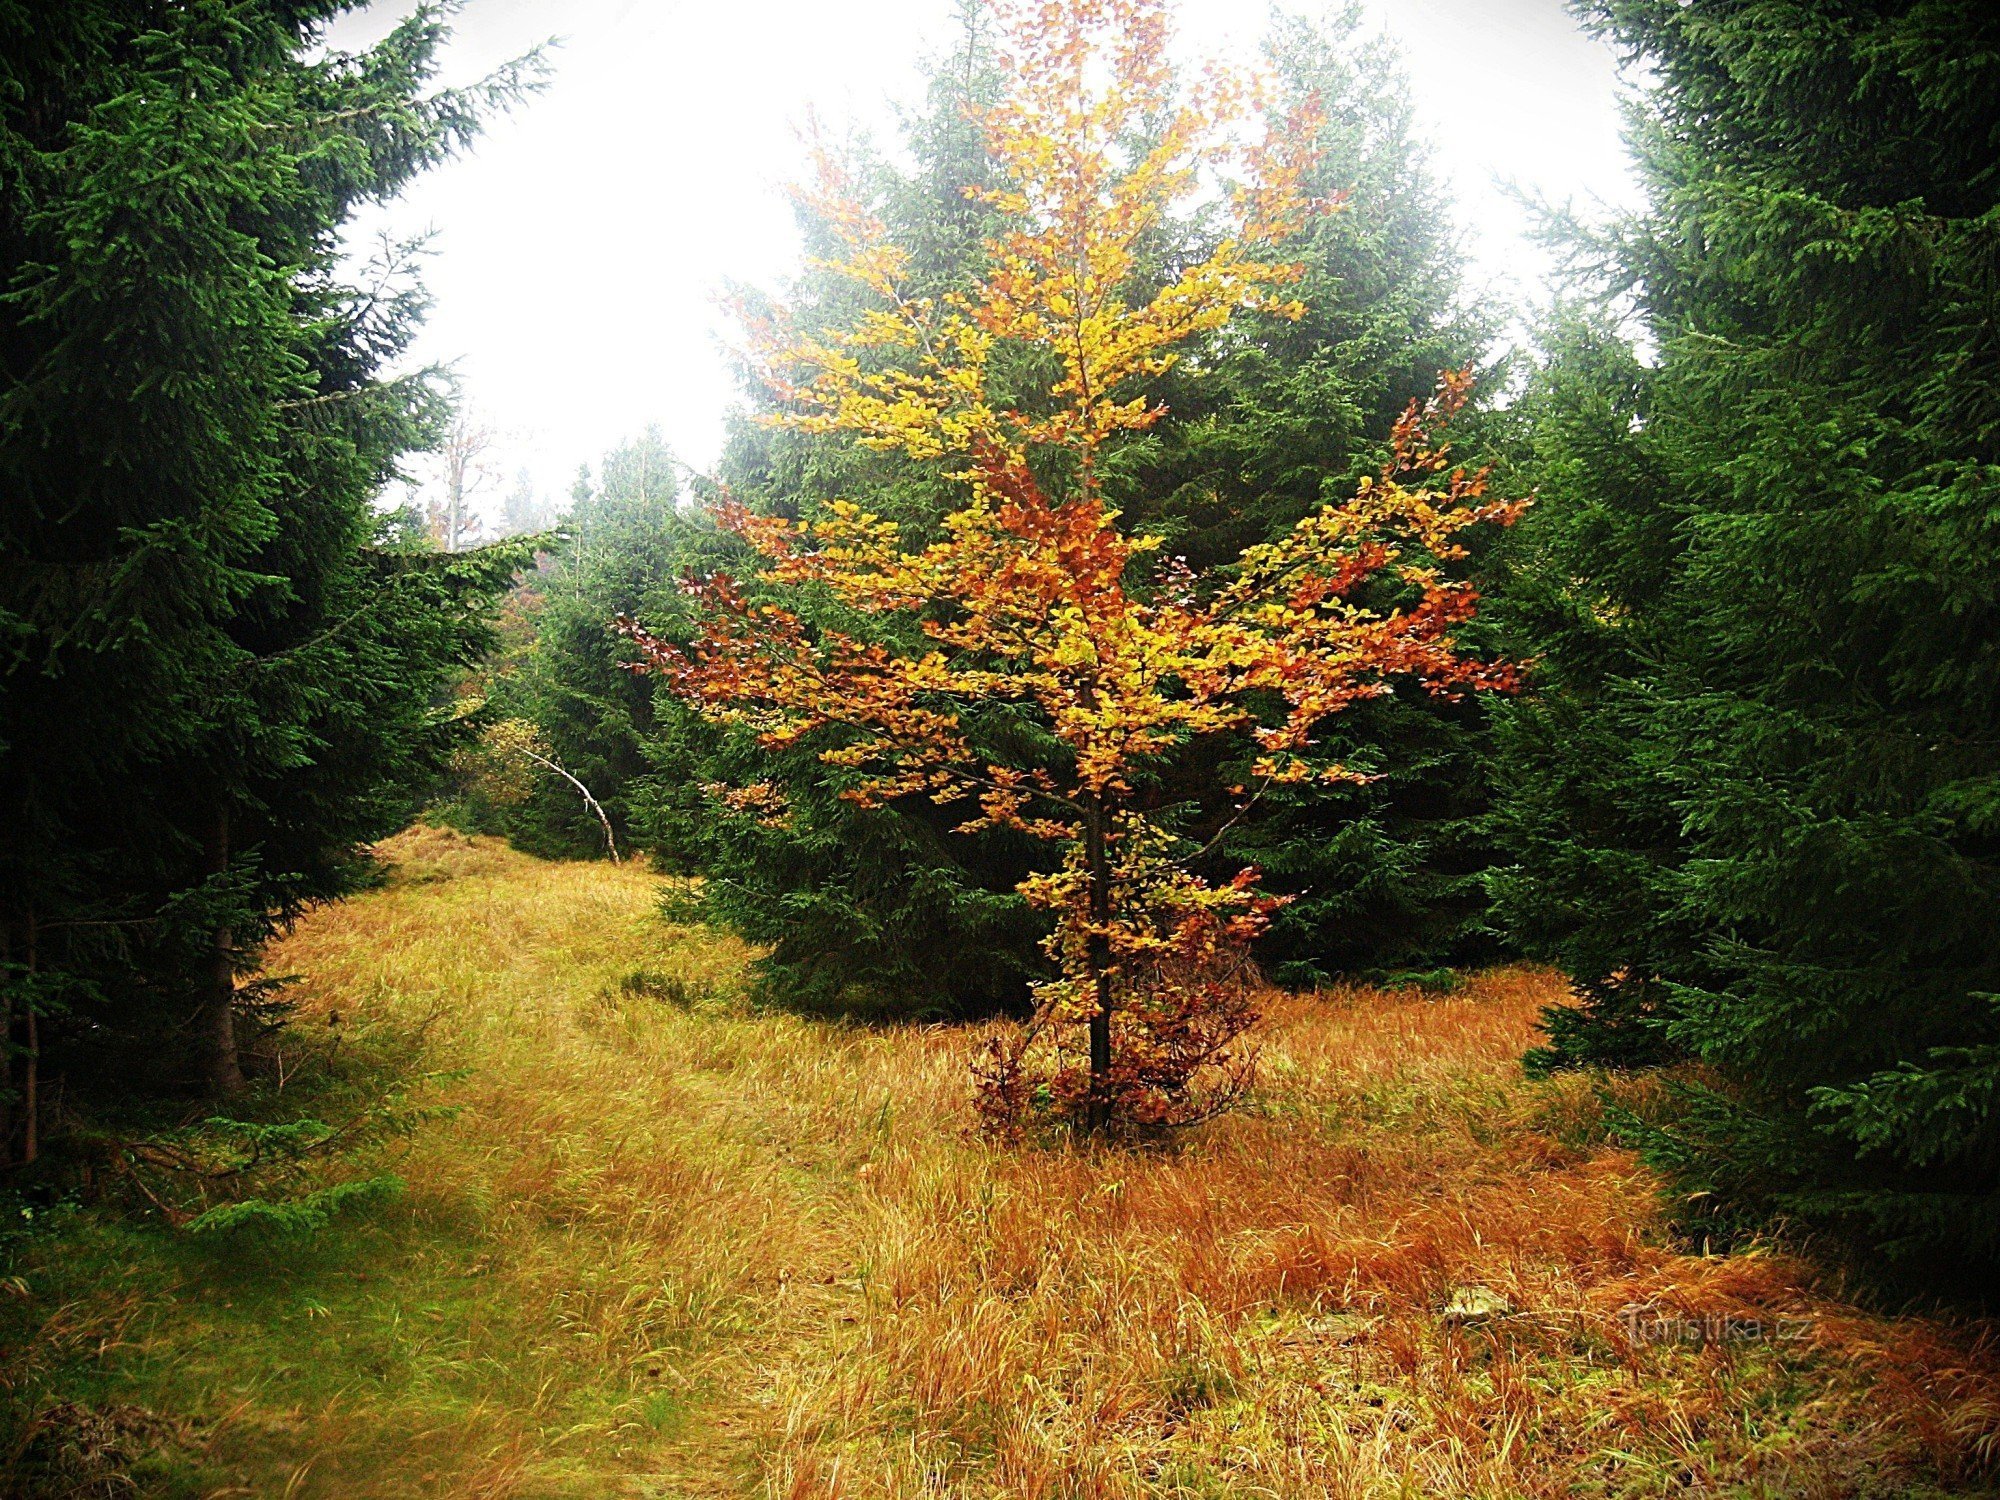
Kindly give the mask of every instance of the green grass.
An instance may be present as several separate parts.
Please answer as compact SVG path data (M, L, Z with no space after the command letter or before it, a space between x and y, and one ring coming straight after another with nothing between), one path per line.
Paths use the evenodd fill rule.
M1447 994L1360 990L1269 1001L1263 1082L1250 1108L1163 1152L1001 1149L969 1133L967 1062L980 1028L843 1026L745 1006L742 946L659 915L660 881L633 867L544 863L444 831L416 829L390 845L399 873L385 888L313 916L271 961L303 976L298 1013L244 1117L339 1119L398 1089L411 1125L313 1161L276 1198L394 1174L403 1192L347 1208L314 1234L187 1233L114 1186L12 1243L11 1280L0 1280L0 1492L35 1496L509 1497L1254 1497L1903 1496L1984 1491L2000 1446L2000 1378L1972 1330L1861 1313L1769 1249L1705 1258L1673 1247L1646 1171L1607 1140L1587 1081L1526 1082L1516 1062L1553 977L1514 969L1479 976ZM1636 1301L1680 1316L1795 1316L1811 1328L1800 1342L1692 1349L1632 1341L1618 1311ZM1454 1320L1475 1286L1504 1297L1506 1313Z

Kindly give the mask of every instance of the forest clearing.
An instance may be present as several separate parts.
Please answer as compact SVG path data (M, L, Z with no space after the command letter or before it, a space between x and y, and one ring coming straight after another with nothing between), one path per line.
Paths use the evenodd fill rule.
M310 917L271 957L274 970L305 975L287 1049L294 1110L385 1087L455 1109L386 1144L328 1159L330 1178L394 1171L405 1190L304 1245L248 1237L181 1237L90 1210L6 1289L4 1332L29 1351L9 1382L43 1417L6 1464L69 1465L70 1494L115 1494L114 1459L163 1497L1024 1496L1904 1496L1966 1492L2000 1440L2000 1365L1961 1333L1857 1310L1775 1251L1706 1257L1670 1247L1651 1173L1605 1140L1599 1104L1583 1080L1523 1081L1517 1059L1556 981L1534 969L1495 969L1449 994L1358 989L1268 997L1259 1084L1248 1106L1158 1152L1000 1148L967 1131L967 1063L979 1027L860 1028L744 1006L740 943L658 917L659 879L632 865L539 861L489 841L422 826L388 843L389 884Z
M0 1500L1671 1500L1919 1500L2000 1493L2000 11L1991 0L1271 0L992 0L0 0Z

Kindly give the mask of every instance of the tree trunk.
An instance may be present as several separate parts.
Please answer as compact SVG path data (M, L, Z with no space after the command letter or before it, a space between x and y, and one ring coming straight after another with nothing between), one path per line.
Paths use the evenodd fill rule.
M38 965L38 933L35 915L30 911L21 922L25 1004L21 1007L20 1026L23 1041L16 1043L16 1012L11 981L0 1004L0 1167L23 1167L33 1164L39 1155L39 1032L35 988ZM0 964L11 969L15 948L12 922L0 924ZM15 1059L18 1054L21 1064L17 1091ZM18 1155L14 1154L17 1134L20 1142Z
M13 1156L15 1125L13 1099L15 1083L14 1052L14 1015L11 967L13 952L12 922L0 920L0 970L8 974L9 986L0 990L0 1169L16 1165Z
M464 484L463 461L459 459L454 461L451 470L444 551L451 553L457 553L461 548L464 519Z
M1093 932L1087 943L1087 964L1095 991L1096 1007L1089 1020L1090 1072L1090 1097L1087 1119L1092 1132L1102 1132L1110 1124L1112 1047L1111 1026L1113 1002L1110 943L1101 931ZM1102 803L1092 801L1086 819L1086 851L1089 919L1100 930L1110 916L1111 896L1106 821Z
M235 1031L235 953L232 930L225 924L215 928L201 1006L196 1017L196 1045L203 1085L212 1096L225 1097L241 1092L245 1082L240 1066ZM210 826L205 853L208 873L219 876L229 869L229 810L226 802L219 803Z
M26 920L26 969L29 979L28 999L25 1018L26 1036L24 1079L22 1092L23 1126L21 1166L33 1165L39 1154L39 1036L35 984L38 968L38 936L35 916L31 910Z

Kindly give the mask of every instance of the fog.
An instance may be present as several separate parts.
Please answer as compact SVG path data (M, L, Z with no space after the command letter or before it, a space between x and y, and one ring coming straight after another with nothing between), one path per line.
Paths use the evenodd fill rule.
M800 172L799 126L811 110L827 128L894 140L895 103L920 100L924 55L949 47L955 31L952 0L472 0L457 16L444 82L464 82L554 36L550 87L492 127L472 153L429 174L355 230L357 251L380 234L432 233L426 279L436 303L414 360L453 362L470 403L499 435L495 464L509 476L522 466L552 495L612 443L655 422L679 455L699 468L714 462L734 392L722 343L729 326L715 299L725 280L775 285L796 266L797 244L784 186ZM1527 218L1505 186L1601 208L1633 199L1621 146L1617 62L1553 0L1365 0L1364 34L1386 33L1400 48L1417 96L1419 128L1452 195L1478 294L1520 305L1545 296L1546 259L1526 238ZM1191 53L1253 54L1267 11L1235 0L1180 0L1181 44ZM341 20L330 43L352 50L376 40L410 5L386 2Z

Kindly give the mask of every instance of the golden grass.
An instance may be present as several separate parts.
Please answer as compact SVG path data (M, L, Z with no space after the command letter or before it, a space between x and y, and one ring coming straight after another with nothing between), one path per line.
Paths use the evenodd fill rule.
M737 999L744 949L656 917L657 881L635 867L539 863L485 841L419 828L389 844L401 872L390 887L313 916L271 960L308 977L294 1045L339 1034L360 1050L425 1025L429 1066L468 1070L441 1092L465 1108L398 1148L409 1194L374 1225L255 1298L253 1335L229 1273L176 1263L173 1305L141 1305L115 1280L76 1290L53 1312L44 1339L100 1340L118 1396L199 1424L208 1462L248 1494L305 1496L719 1496L848 1497L1910 1495L1975 1487L2000 1455L2000 1372L1975 1330L1867 1315L1816 1290L1804 1267L1773 1253L1694 1257L1667 1245L1648 1172L1595 1137L1587 1085L1523 1081L1516 1061L1557 981L1535 970L1497 970L1449 997L1353 990L1272 1000L1253 1107L1161 1152L996 1148L968 1134L968 1060L980 1028L868 1030L749 1010ZM1667 1317L1788 1319L1785 1338L1683 1345L1633 1337L1625 1308ZM288 1400L285 1360L338 1372ZM1453 1300L1510 1310L1457 1318Z

